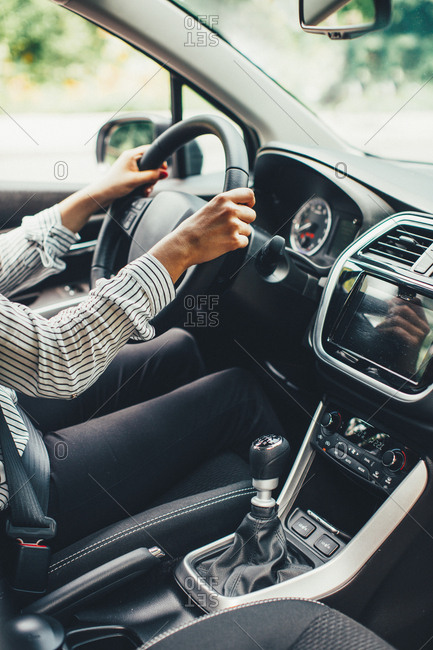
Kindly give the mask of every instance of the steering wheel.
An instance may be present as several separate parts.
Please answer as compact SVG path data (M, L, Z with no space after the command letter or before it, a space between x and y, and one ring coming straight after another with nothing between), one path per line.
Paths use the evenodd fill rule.
M206 201L196 196L178 191L161 191L153 199L145 198L135 192L112 203L102 224L92 262L90 282L92 288L98 279L111 277L117 270L116 265L120 249L129 262L141 256L182 222L204 205ZM177 149L203 134L214 134L221 141L225 156L225 175L223 191L248 186L249 170L247 151L243 139L233 125L219 116L204 115L181 121L170 127L157 138L139 161L139 169L157 169ZM221 287L242 263L247 254L247 249L238 249L210 262L191 267L177 282L175 303L180 304L187 295L196 295L216 284Z

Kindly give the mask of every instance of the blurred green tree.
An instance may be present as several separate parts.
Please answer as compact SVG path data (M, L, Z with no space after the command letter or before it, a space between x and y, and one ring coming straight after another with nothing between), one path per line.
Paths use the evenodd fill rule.
M392 4L392 23L380 36L372 34L363 38L363 49L354 42L350 43L347 54L345 74L346 79L357 77L364 85L368 85L369 79L391 81L397 88L411 82L422 83L428 80L433 74L433 50L432 45L433 21L433 0L400 0Z
M60 7L56 9L46 0L2 0L2 16L0 22L0 60L2 71L2 78L23 75L31 82L54 81L58 78L64 80L67 74L73 79L88 71L93 64L97 55L101 55L104 47L104 34L90 23L72 15Z

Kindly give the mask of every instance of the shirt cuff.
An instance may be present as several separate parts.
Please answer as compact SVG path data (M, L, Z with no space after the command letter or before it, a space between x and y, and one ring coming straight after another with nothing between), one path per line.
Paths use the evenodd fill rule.
M80 237L77 233L73 233L62 224L60 212L58 205L54 206L38 213L37 215L24 217L22 221L22 226L25 237L29 242L33 242L37 244L43 266L60 270L65 269L65 264L59 258L66 254L73 243L79 241Z
M128 264L127 268L129 273L141 284L145 286L146 292L152 304L152 311L154 316L173 300L176 294L172 280L165 266L151 254L147 253Z
M93 295L110 301L118 306L133 325L134 329L130 336L136 340L148 340L154 337L154 328L149 322L152 318L175 298L175 289L168 271L156 258L149 254L146 254L131 262L120 271L114 278L98 280Z

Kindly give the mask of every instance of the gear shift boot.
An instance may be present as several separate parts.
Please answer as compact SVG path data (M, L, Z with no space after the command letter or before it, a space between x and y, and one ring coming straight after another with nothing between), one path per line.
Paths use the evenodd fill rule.
M275 502L271 491L276 488L281 474L286 465L290 449L287 441L280 436L266 435L257 439L252 445L250 451L250 464L253 484L257 489L257 495L252 498L251 512L246 515L235 534L232 544L216 558L205 560L196 565L195 569L213 589L222 595L230 597L240 596L287 580L307 571L312 568L304 556L293 548L289 549L282 525L277 515Z
M247 514L237 530L232 544L216 558L206 560L195 566L196 570L213 589L222 595L231 597L243 595L284 581L306 572L313 568L306 558L298 551L293 548L289 549L280 520L274 511L271 515L264 518L257 515L253 506L252 512Z

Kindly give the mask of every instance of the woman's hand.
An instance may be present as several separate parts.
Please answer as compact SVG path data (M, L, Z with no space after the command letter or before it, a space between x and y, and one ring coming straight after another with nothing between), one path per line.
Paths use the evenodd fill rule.
M161 262L167 269L174 283L188 267L208 261L220 256L227 252L246 247L248 243L248 238L251 233L251 223L257 218L253 207L255 203L255 199L253 191L247 188L239 188L218 195L197 212L183 222L172 232L155 245L149 252Z
M82 228L93 213L107 206L116 199L125 196L142 185L145 197L149 195L157 181L168 176L166 162L157 170L139 171L138 162L149 146L145 145L122 153L102 178L73 194L59 204L59 207L63 225L73 232L77 232Z
M102 178L88 186L87 192L94 197L104 208L116 199L125 196L137 188L143 185L143 193L147 196L152 190L156 182L161 179L167 178L168 174L167 169L167 163L164 162L160 169L140 171L138 167L138 162L149 147L150 146L147 145L123 152Z

